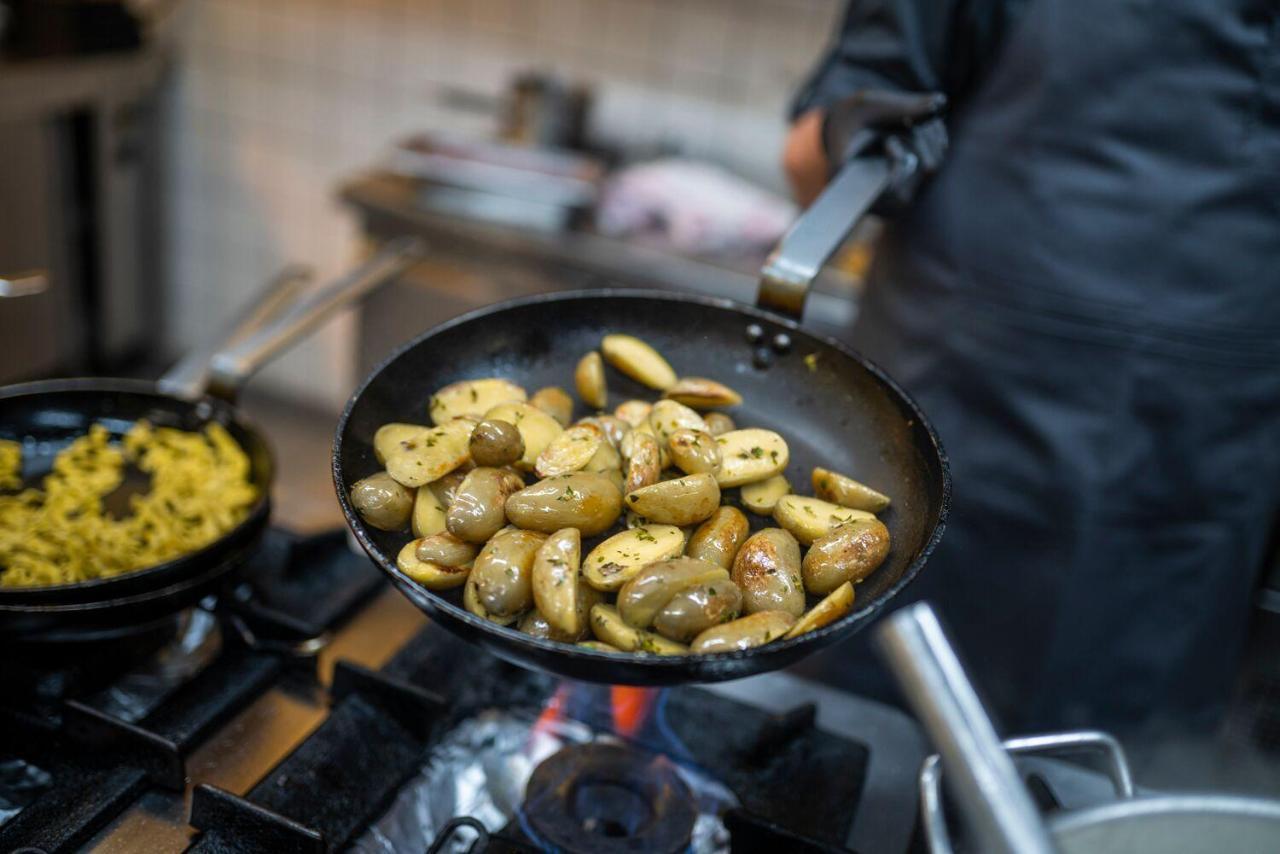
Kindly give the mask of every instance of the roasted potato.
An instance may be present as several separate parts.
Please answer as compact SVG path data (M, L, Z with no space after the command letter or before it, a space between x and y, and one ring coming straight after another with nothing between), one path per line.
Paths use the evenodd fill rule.
M509 422L494 419L481 421L472 432L469 441L469 451L472 460L476 466L498 467L513 464L521 459L524 453L524 442L518 429Z
M386 467L388 474L404 486L415 488L439 479L469 461L469 439L476 422L465 418L458 418L426 431L416 438L400 440L397 447L388 452Z
M723 488L742 485L764 480L782 472L789 461L789 449L784 439L774 431L756 428L730 431L715 438L722 452L722 463L716 474L719 485Z
M446 508L429 484L416 488L411 519L411 530L415 538L427 537L447 530L446 518L445 513Z
M784 611L761 611L705 630L694 639L690 649L694 654L704 654L746 649L765 644L783 638L796 622L794 616Z
M484 416L486 420L502 420L514 424L519 432L524 445L524 453L516 463L516 467L524 471L532 471L538 457L551 441L562 432L562 427L554 418L537 408L525 403L505 403L487 411Z
M849 508L875 513L885 510L890 504L889 497L847 476L816 466L812 472L812 482L816 495L822 499Z
M650 524L618 533L596 546L588 555L583 564L583 575L590 585L601 591L616 591L645 565L680 555L684 545L684 534L678 527L659 524Z
M420 559L417 555L423 541L414 539L402 547L397 557L397 568L411 579L431 590L444 590L454 588L465 583L469 576L472 566L470 562L455 566L450 566Z
M630 452L624 486L624 493L631 493L638 489L657 483L661 470L661 457L657 440L652 434L633 431L628 435L628 448Z
M644 566L619 589L616 606L619 614L626 623L636 628L648 629L658 612L680 591L699 584L714 582L729 582L729 573L721 567L688 557L678 557L655 562Z
M439 426L459 417L469 416L477 419L497 405L511 401L524 402L527 398L527 392L516 384L500 377L457 382L440 389L432 397L429 404L429 411L434 423Z
M709 412L703 416L705 422L707 426L707 431L714 436L719 436L737 429L735 423L731 417L726 414L718 412Z
M575 472L585 468L605 442L603 431L595 424L579 423L565 430L554 438L539 455L535 463L534 469L537 475L543 478Z
M693 586L677 592L657 614L653 621L653 630L676 642L689 643L698 635L710 628L735 619L741 614L741 591L731 580L719 580Z
M508 470L480 466L468 473L454 495L454 499L446 511L446 524L449 532L462 539L474 543L484 543L506 525L505 503L508 497L525 487L522 478Z
M453 501L456 491L463 481L470 469L464 465L439 479L428 484L426 486L436 497L443 513Z
M732 389L716 381L699 377L683 377L665 391L664 397L677 401L698 410L739 405L742 401L741 396Z
M729 570L738 552L750 533L749 523L745 515L734 507L722 506L693 532L686 545L686 555L702 560Z
M532 581L532 570L537 551L546 538L543 534L516 529L499 533L489 540L476 558L469 583L474 583L476 599L487 613L503 619L517 617L533 606Z
M549 386L540 389L528 399L530 404L552 416L563 427L568 427L572 420L573 400L565 390L556 386Z
M620 419L606 413L601 413L596 415L586 417L580 420L578 424L591 424L599 427L608 443L615 448L619 448L625 436L631 429L629 425Z
M400 443L404 441L412 441L429 432L430 428L426 426L402 423L389 423L381 426L375 433L373 444L375 457L380 465L385 465L388 457L400 449Z
M843 617L852 611L855 599L854 588L850 582L844 582L800 618L786 635L787 638L795 637L827 625Z
M609 334L602 339L601 350L609 364L630 378L650 388L664 390L676 384L677 376L669 363L650 345L638 338L623 334Z
M581 538L577 528L566 528L553 533L540 547L535 557L532 573L533 597L537 609L557 631L566 636L579 636L586 631L589 608L598 600L595 590L581 581Z
M356 482L351 488L350 499L354 508L367 523L379 529L391 531L402 529L409 521L415 502L414 492L406 488L385 472L379 472Z
M804 559L802 568L805 587L809 592L820 595L829 593L845 582L859 582L883 563L890 549L890 537L888 529L878 520L873 517L869 519L858 519L839 526L814 541Z
M574 373L575 386L580 397L588 407L598 410L604 408L607 403L607 388L603 362L599 353L592 351L584 355L578 363Z
M492 613L487 610L480 600L476 580L468 574L463 589L463 605L466 610L482 618L499 625L506 626L512 625L518 620L520 615L503 616Z
M719 469L722 459L720 447L712 435L704 431L686 428L682 428L673 432L669 438L669 446L672 460L676 466L687 474L712 473Z
M720 490L713 475L705 473L681 477L639 488L626 494L627 508L654 522L680 526L691 525L709 518L718 508L720 500Z
M753 512L762 515L771 515L779 499L784 496L791 493L791 487L784 475L778 474L764 480L742 486L740 492L743 505Z
M416 540L416 556L419 561L433 563L445 567L457 568L471 565L480 550L476 544L465 541L445 531Z
M765 611L783 611L797 618L803 613L805 605L805 587L802 580L799 544L791 534L781 528L766 528L748 538L736 555L732 570L732 578L742 592L744 611L749 614Z
M874 519L873 514L840 506L815 498L791 494L779 498L774 508L773 517L778 524L792 533L801 544L809 545L835 528L848 522L860 519Z
M546 479L510 495L505 506L507 518L518 527L549 534L567 527L578 528L583 536L591 536L602 533L616 522L622 512L622 497L620 489L608 475L594 472L578 472Z
M525 613L519 620L517 626L518 631L533 637L565 643L575 643L588 636L587 623L583 622L583 631L576 633L567 633L552 625L540 611L535 609Z
M625 654L623 651L612 645L599 640L588 640L578 642L576 646L599 652L615 654Z
M661 655L682 655L688 653L688 648L654 633L632 627L625 623L613 606L601 603L592 607L590 616L591 629L596 638L622 651Z
M681 429L689 429L706 432L706 423L699 414L691 408L672 400L659 400L654 405L650 414L649 422L661 446L669 448L672 434Z
M651 412L652 404L646 401L634 399L626 401L615 408L614 415L632 428L634 428L647 421Z

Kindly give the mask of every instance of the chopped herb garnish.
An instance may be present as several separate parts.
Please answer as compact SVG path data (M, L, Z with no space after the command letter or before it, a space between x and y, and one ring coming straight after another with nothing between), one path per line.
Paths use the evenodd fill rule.
M643 541L652 542L656 542L656 539L653 534L643 527L635 528L637 538Z
M567 486L563 494L557 498L557 501L563 502L572 500L580 496L571 486Z
M811 507L805 504L804 509L809 515L814 516L816 515Z
M633 503L638 500L638 496L633 493L627 496L628 500Z
M737 458L745 460L751 458L747 452L741 452L736 455Z
M770 450L770 454L772 461L776 464L778 460L778 450Z
M713 586L708 588L709 595L713 596L717 595L716 590Z
M803 361L810 372L816 372L817 367L818 355L817 353L810 353L804 357Z
M477 401L478 397L477 390L473 387L469 389L470 393L470 398L473 403Z

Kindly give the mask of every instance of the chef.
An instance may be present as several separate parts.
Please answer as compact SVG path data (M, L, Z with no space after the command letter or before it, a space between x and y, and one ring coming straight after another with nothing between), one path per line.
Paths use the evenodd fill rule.
M903 384L932 418L951 459L954 510L941 546L911 592L938 604L978 682L1007 726L1018 730L1085 725L1132 727L1170 719L1196 727L1214 722L1228 697L1280 503L1280 3L1258 0L852 0L837 38L796 99L784 164L802 203L819 194L854 123L897 130L931 176L898 188L850 342ZM844 647L827 653L813 665L857 691L887 690L870 653Z

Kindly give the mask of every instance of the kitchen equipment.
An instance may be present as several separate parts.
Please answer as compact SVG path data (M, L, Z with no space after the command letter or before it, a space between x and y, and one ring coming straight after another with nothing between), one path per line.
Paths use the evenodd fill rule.
M372 372L349 401L334 436L333 477L342 510L360 545L407 597L441 623L511 661L578 679L612 683L653 684L725 680L786 666L855 632L918 574L943 532L951 487L944 452L928 420L904 391L874 365L838 342L803 331L798 324L809 286L824 262L899 171L913 166L882 154L868 139L829 189L784 237L763 272L757 302L777 314L723 300L643 291L567 292L511 301L462 316L429 331L399 349ZM461 606L461 590L433 594L396 570L395 557L405 541L404 533L379 531L363 521L348 500L352 484L380 468L373 454L373 435L383 423L425 421L430 394L445 384L467 378L502 376L531 389L568 384L577 360L613 331L635 335L657 347L681 373L724 379L744 397L733 416L740 425L775 429L788 438L792 483L804 482L815 465L854 472L892 497L894 504L884 518L894 545L886 562L859 585L857 610L839 621L799 637L722 655L620 656L534 638L473 615ZM652 390L610 377L614 400L653 396Z
M1280 801L1212 794L1135 795L1125 756L1114 739L1099 732L1068 733L1000 741L933 609L925 602L893 614L878 630L877 642L908 700L941 753L925 761L920 778L922 820L930 850L936 854L953 852L942 810L941 783L943 767L960 782L951 789L975 839L975 850L986 852L1061 852L1065 854L1200 854L1245 854L1280 850ZM1118 798L1114 802L1040 817L1008 754L1057 754L1085 751L1102 753Z
M88 640L137 629L199 600L239 567L257 542L267 523L273 465L267 444L259 432L240 417L231 402L238 387L272 355L297 340L334 311L407 269L416 256L418 241L407 239L392 243L360 267L266 319L263 311L251 311L229 337L231 346L209 357L207 383L203 365L187 362L155 384L144 381L94 378L53 380L0 388L0 437L23 441L25 475L31 477L47 471L56 453L95 423L104 423L114 435L121 435L140 419L194 431L215 420L226 428L251 459L253 481L261 496L244 521L221 538L199 550L149 569L75 584L30 588L0 588L0 635L8 645L17 642L42 644ZM270 289L266 301L279 305L296 291L296 276L285 276Z

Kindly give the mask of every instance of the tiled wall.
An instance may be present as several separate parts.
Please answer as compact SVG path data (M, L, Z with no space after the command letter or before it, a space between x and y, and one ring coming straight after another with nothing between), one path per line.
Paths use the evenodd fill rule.
M629 145L670 143L691 154L711 158L761 182L781 188L777 165L786 100L827 40L841 4L836 0L187 0L179 21L181 54L168 110L170 128L170 269L173 348L180 349L209 331L273 271L290 259L312 263L325 275L339 271L355 251L355 223L332 197L337 181L373 164L391 140L415 130L434 128L486 134L494 127L492 117L451 107L442 94L453 88L497 95L517 70L550 68L595 86L594 130L600 138ZM268 370L262 381L330 406L344 401L354 379L349 357L353 325L342 318Z

